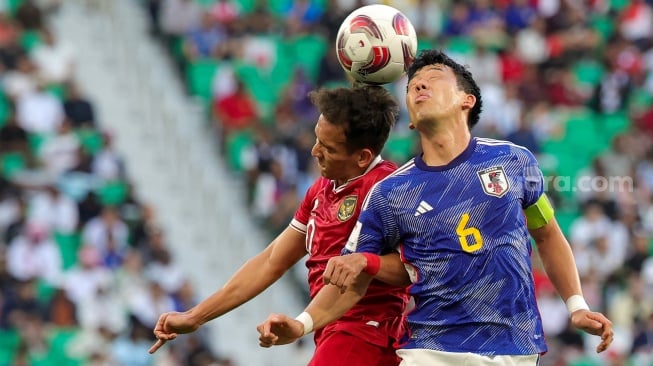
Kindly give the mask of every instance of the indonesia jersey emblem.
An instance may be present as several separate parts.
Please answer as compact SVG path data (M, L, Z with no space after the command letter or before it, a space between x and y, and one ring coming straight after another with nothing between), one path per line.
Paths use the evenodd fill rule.
M357 200L357 195L352 195L344 198L340 205L338 209L337 216L338 220L342 222L346 221L352 217L355 211Z
M510 185L508 180L506 177L504 168L501 166L497 166L489 168L477 172L482 185L483 189L486 194L494 196L499 197L503 196L509 189Z

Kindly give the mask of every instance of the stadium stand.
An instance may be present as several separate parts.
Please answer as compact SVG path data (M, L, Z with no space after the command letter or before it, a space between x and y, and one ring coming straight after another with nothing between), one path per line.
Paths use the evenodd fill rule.
M101 364L112 357L122 364L202 364L204 355L224 364L263 365L301 363L310 348L257 349L253 326L272 311L294 312L302 307L305 274L300 267L287 282L207 328L207 332L170 345L163 357L120 360L139 356L149 345L154 297L161 299L155 306L183 308L217 288L234 269L286 225L307 185L315 175L310 154L315 113L304 94L315 86L347 85L331 50L337 27L350 10L367 2L359 0L111 0L0 0L0 57L3 81L0 96L0 224L3 252L1 269L0 366L26 360L35 365ZM538 155L559 220L577 258L585 295L591 307L607 314L615 324L616 340L608 353L597 355L592 351L595 341L569 328L566 310L534 257L535 279L550 350L542 359L542 365L598 366L609 365L653 365L653 2L649 0L534 0L466 1L386 0L406 14L418 30L420 48L439 47L469 65L481 86L486 108L474 134L509 140L528 147ZM401 164L418 152L404 113L383 154ZM16 261L23 242L32 240L46 254L57 248L62 257L33 266ZM116 293L106 289L107 276L127 301L102 309ZM108 236L93 234L108 221L118 227ZM402 101L405 79L387 87ZM167 281L151 281L161 270L180 275ZM83 278L83 284L65 286L55 278ZM245 111L232 108L234 100L254 106ZM97 292L83 303L77 302L96 287ZM65 65L73 61L73 78Z
M386 0L406 14L418 30L420 48L439 47L468 65L481 85L486 107L474 134L508 140L529 147L538 157L547 180L548 192L556 206L558 219L578 259L584 290L592 307L613 317L618 340L606 355L593 355L591 342L568 328L567 315L534 257L535 275L551 351L543 359L544 365L651 365L650 321L653 294L651 224L651 177L653 94L653 7L651 1L483 0L456 1ZM198 13L197 19L184 34L170 32L164 16L167 7L182 4L175 0L149 1L154 32L168 45L191 95L197 96L218 136L216 141L229 167L248 185L246 195L253 215L274 235L293 212L292 207L314 173L305 163L309 150L299 148L315 122L303 92L317 86L346 84L332 53L328 51L341 20L353 9L367 1L290 1L256 2L237 0L196 1L186 4L185 14ZM414 137L407 131L405 113L386 148L385 156L400 163L416 154ZM238 91L239 99L253 101L257 107L243 124L235 125L220 113L220 102L235 96L236 85L244 85L246 92ZM403 100L405 79L387 87ZM200 28L202 14L213 16L213 27ZM212 52L200 56L196 50L210 44Z

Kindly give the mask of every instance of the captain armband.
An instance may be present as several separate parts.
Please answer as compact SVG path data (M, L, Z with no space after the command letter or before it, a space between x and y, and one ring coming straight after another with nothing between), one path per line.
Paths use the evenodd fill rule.
M526 208L524 212L526 217L527 223L527 228L532 230L540 228L546 225L554 216L554 210L549 201L545 193L543 193L539 198L536 203Z

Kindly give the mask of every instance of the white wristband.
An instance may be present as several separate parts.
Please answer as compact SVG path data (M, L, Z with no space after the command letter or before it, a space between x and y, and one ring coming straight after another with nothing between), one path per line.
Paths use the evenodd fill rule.
M295 319L299 321L303 324L304 328L303 335L305 335L312 332L313 330L313 320L311 316L308 312L302 312L302 313L298 315Z
M566 301L566 306L570 314L578 310L589 310L589 307L584 298L580 295L571 295Z

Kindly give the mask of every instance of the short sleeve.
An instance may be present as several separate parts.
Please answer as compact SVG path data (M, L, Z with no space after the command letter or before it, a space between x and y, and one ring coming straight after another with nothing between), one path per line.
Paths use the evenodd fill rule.
M536 159L529 150L526 155L527 156L526 163L523 169L523 183L524 181L523 189L524 199L522 208L526 208L536 203L540 197L544 192L544 179L538 163Z

